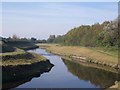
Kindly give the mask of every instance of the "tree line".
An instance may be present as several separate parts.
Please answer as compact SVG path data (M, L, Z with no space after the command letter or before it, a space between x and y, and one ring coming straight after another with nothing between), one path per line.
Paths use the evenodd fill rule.
M44 43L48 42L44 39L38 39L34 37L28 38L25 37L21 38L18 36L14 34L15 35L13 35L10 37L6 38L0 37L2 41L3 40L5 42L25 42L38 43Z
M66 45L84 46L94 47L99 46L111 47L112 46L117 47L119 43L119 30L120 28L117 27L119 27L118 24L118 19L111 21L106 21L101 24L100 23L96 23L93 25L82 25L78 27L76 27L67 32L65 35L60 35L56 36L54 35L50 35L50 36L47 41L49 43L58 43Z

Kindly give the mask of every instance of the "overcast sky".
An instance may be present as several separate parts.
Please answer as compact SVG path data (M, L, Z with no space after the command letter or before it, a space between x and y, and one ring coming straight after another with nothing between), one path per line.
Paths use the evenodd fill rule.
M73 28L84 24L88 24L90 25L98 22L100 23L107 20L112 20L118 17L118 4L117 2L113 2L109 3L109 2L104 3L98 2L76 2L77 3L70 2L64 3L66 2L61 3L59 2L55 3L51 2L50 3L44 2L30 2L23 2L19 3L11 2L5 2L3 3L2 4L2 12L0 12L2 16L2 36L7 37L11 36L14 34L15 34L21 37L26 37L30 38L31 37L35 37L39 39L44 39L48 38L50 34L60 35L64 34Z

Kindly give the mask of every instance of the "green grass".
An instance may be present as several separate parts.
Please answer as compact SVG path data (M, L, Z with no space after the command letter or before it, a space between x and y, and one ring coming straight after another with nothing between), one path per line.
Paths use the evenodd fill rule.
M30 53L23 51L25 52L20 52L6 53L2 55L5 57L6 57L10 56L8 57L12 56L12 58L7 59L9 60L4 60L0 61L0 66L6 66L10 65L14 66L19 65L28 65L34 63L35 63L46 60L46 58L42 56L38 55L34 53ZM19 57L16 59L13 58L16 57L17 56ZM19 54L21 56L18 56ZM28 55L29 55L29 56L28 57ZM22 57L22 58L21 59L21 57ZM31 57L33 58L30 58Z
M21 54L25 54L27 52L23 51L18 51L14 52L10 52L4 53L0 53L0 56L13 55Z
M118 57L118 49L114 48L110 47L112 48L100 47L91 47L90 49L100 52L106 54L116 57Z
M22 42L24 41L5 41L7 42L3 41L0 41L0 45L1 49L0 47L0 53L4 53L17 51L15 50L18 49L27 50L37 48L39 47L34 44L34 43L27 41Z
M0 62L0 66L4 66L13 65L11 66L18 65L25 65L34 63L39 62L45 60L46 60L46 58L42 56L38 55L34 53L30 53L25 51L27 49L32 49L37 47L39 47L34 44L30 42L17 41L5 42L1 41L0 43L1 47L3 47L1 52L3 53L0 53L0 58L2 58L2 60ZM15 48L14 49L14 50L11 49Z
M16 47L20 49L26 50L30 49L34 48L33 49L38 47L34 44L34 43L26 41L27 42L19 41L12 41L7 43L9 46Z
M15 48L8 45L2 41L0 41L0 53L11 52L15 51Z

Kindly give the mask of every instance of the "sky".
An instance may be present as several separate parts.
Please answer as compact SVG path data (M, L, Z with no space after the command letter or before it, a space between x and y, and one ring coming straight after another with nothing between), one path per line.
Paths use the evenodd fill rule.
M39 39L46 39L51 35L55 34L56 35L62 35L66 33L71 29L75 27L77 27L81 25L90 25L96 23L101 23L108 20L114 20L118 15L118 3L116 2L4 2L3 1L2 6L0 2L0 4L2 7L2 12L0 11L1 14L0 15L2 15L2 33L1 33L3 37L8 37L13 35L14 34L15 34L20 37L25 37L29 38L31 37L35 37Z

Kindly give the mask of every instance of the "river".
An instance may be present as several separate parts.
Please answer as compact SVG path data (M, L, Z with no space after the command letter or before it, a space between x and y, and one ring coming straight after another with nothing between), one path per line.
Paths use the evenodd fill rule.
M21 84L22 85L18 85L17 88L107 88L112 85L114 84L114 83L117 79L117 75L114 73L106 71L99 69L87 67L81 65L67 60L62 60L60 56L52 54L47 52L43 49L38 48L38 49L33 50L29 50L29 52L33 52L42 55L48 59L49 59L52 64L54 64L54 67L48 72L42 74L38 77L34 77L30 80Z

